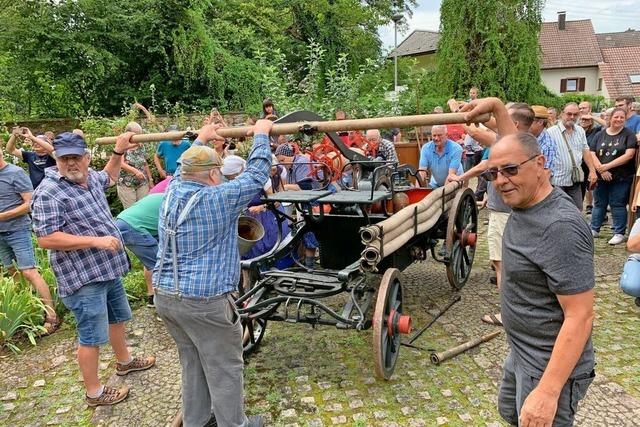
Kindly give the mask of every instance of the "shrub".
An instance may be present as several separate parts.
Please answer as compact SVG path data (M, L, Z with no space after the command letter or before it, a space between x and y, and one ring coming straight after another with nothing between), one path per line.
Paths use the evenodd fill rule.
M22 334L27 337L32 345L36 345L35 339L38 334L46 331L42 325L44 318L44 305L34 293L29 285L21 281L17 283L10 278L0 277L0 347L6 347L15 353L21 350L15 345L15 339Z

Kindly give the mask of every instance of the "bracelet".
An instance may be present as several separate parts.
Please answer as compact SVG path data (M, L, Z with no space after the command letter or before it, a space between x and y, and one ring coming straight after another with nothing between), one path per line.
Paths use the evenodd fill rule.
M112 150L112 152L114 155L123 156L124 154L124 152L117 152L116 150Z

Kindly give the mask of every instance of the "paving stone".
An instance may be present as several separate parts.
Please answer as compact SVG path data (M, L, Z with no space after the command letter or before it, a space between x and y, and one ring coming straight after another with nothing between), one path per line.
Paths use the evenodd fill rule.
M458 414L459 418L463 421L465 422L469 422L472 421L472 417L468 413L464 413L462 414Z
M445 389L441 391L441 392L444 397L451 397L453 395L452 391L448 389Z
M310 427L324 427L324 424L322 420L317 418L315 418L307 421L307 426Z
M359 399L357 399L349 402L349 406L351 409L355 409L363 407L364 405L363 401Z
M69 412L71 409L71 407L67 406L63 407L61 407L56 410L56 414L63 414Z
M308 397L303 397L301 400L302 403L309 404L315 404L315 398L312 396L306 396Z
M425 420L421 419L410 419L409 422L409 427L424 427L427 425Z
M383 419L387 417L387 413L384 411L374 411L374 418L378 420L379 420Z
M340 416L331 417L331 420L334 425L344 424L348 421L347 420L346 416L342 415L338 415Z
M32 387L43 387L47 384L46 383L44 379L38 379L40 380L36 380L32 385Z
M431 397L429 393L430 392L424 391L423 392L419 392L418 394L422 399L426 400L430 400L431 398Z
M6 395L0 398L0 401L9 401L16 400L17 398L17 393L15 392L8 392Z
M16 407L17 406L13 403L3 403L2 406L3 406L3 410L9 412L13 411Z
M443 425L447 423L448 423L448 419L445 417L437 417L436 420L437 425Z

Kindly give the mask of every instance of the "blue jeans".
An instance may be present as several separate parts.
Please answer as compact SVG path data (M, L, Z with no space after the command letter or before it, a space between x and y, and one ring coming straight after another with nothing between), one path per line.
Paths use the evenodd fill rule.
M124 288L120 279L89 283L71 295L61 298L64 304L73 314L76 320L79 345L96 347L105 344L109 341L109 324L116 324L131 320L132 314Z
M627 206L629 199L629 194L633 177L623 179L608 181L598 180L597 185L593 191L594 204L592 212L591 229L597 232L599 231L606 215L607 206L610 206L612 217L614 234L625 234L627 222Z
M25 270L34 268L36 264L34 251L31 236L31 232L29 228L25 228L17 230L4 232L0 232L0 261L5 268L10 268L15 260L19 270Z
M158 240L146 231L139 231L133 228L127 223L120 219L116 219L116 225L120 231L125 245L129 250L135 254L147 270L153 270L158 256Z

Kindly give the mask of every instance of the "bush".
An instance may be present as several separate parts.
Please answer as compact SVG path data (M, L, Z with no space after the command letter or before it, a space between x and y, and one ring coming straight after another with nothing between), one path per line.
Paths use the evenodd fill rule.
M26 336L32 345L36 345L35 337L39 334L46 331L42 325L44 319L44 305L34 293L28 283L23 280L17 283L10 278L0 277L0 347L6 347L15 353L21 350L15 345L15 339L23 335Z

